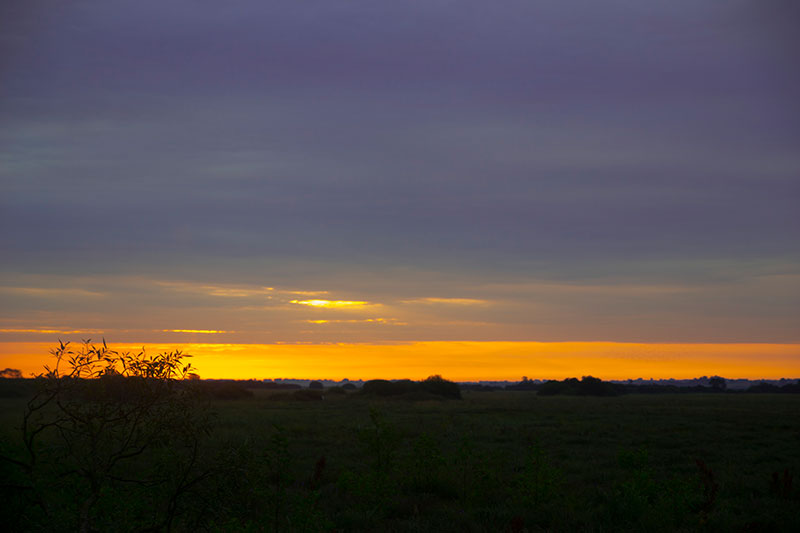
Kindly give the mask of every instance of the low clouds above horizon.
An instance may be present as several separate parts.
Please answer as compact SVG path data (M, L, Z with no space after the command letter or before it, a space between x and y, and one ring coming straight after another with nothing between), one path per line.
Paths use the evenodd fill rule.
M229 332L226 341L557 340L799 342L796 325L800 312L800 103L800 40L796 32L800 8L783 0L681 1L667 3L522 1L340 2L246 1L223 5L199 0L54 2L11 0L0 7L0 274L0 338L38 331L140 331L159 339L171 332ZM355 309L318 309L290 301L370 302Z

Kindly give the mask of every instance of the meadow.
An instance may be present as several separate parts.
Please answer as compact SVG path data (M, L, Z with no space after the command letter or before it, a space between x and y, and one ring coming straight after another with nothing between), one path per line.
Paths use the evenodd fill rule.
M800 469L800 398L796 395L687 394L604 397L539 396L527 391L464 392L462 400L376 398L341 390L325 391L323 398L285 395L275 399L274 391L255 390L251 397L234 400L206 399L202 405L207 422L193 469L198 474L172 498L166 482L110 482L98 499L91 526L97 530L262 531L790 531L800 528L800 493L792 478ZM16 530L77 530L80 499L66 501L84 487L74 479L52 498L62 498L59 514L45 516L40 505L13 488L13 465L4 464L3 515ZM18 429L26 398L2 398L2 451L20 454ZM157 521L158 509L170 507L172 515L168 523ZM54 477L38 481L56 486L62 482Z

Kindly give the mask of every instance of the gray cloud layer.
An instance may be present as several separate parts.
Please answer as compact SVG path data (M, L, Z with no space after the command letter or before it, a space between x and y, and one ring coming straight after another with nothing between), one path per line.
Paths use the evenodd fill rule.
M450 293L468 293L474 283L564 280L577 284L634 282L692 285L708 282L757 285L759 276L796 274L800 223L800 143L798 7L780 0L725 2L514 2L238 2L227 5L204 1L140 2L88 1L66 3L10 1L2 8L0 130L0 245L9 284L22 272L141 274L173 279L218 280L365 291L371 275L389 287L429 283L445 274L465 281ZM797 282L790 275L776 294L782 317L796 316ZM749 292L744 302L765 313ZM722 313L723 302L704 314Z

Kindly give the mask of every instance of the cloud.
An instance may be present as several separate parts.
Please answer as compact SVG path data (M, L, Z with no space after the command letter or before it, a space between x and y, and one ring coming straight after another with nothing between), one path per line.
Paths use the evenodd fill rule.
M420 298L404 300L400 301L405 304L438 304L464 306L487 305L491 302L486 300L469 298L452 298L430 297Z
M274 293L275 289L271 287L251 287L211 285L198 283L179 281L155 281L155 285L171 290L197 293L211 296L227 298L245 298L257 296L265 296L269 297Z
M38 298L95 298L104 296L105 293L78 288L35 287L1 286L0 292L14 295Z
M191 329L163 329L162 332L181 333L193 333L208 334L231 333L235 333L235 331L221 330L213 330Z
M104 333L104 330L88 329L75 329L53 328L42 327L40 328L4 328L0 329L0 333L24 333L45 334L49 335L54 334L99 334Z
M369 302L363 301L330 300L314 299L312 300L291 300L290 303L299 305L322 308L345 309L361 308L367 306L372 306L376 305Z
M334 326L298 331L311 307L317 320L341 310L379 310L409 325L405 328L369 328L376 336L445 336L627 338L789 338L796 318L796 281L787 277L755 280L769 270L796 272L800 249L797 71L793 32L796 9L682 1L630 7L629 2L511 2L498 7L468 0L455 10L450 2L333 2L314 5L246 0L227 7L187 0L126 2L87 1L9 10L2 76L7 81L0 104L0 233L3 327L24 329L37 324L61 324L65 313L87 326L160 333L175 315L187 324L209 324L252 341L333 341L339 334Z
M324 324L378 324L385 325L404 326L408 323L392 318L367 318L363 319L314 319L304 320L304 322L311 324L323 325Z
M218 297L229 298L247 298L265 296L270 299L274 296L291 296L295 295L316 296L329 294L329 291L323 290L303 290L281 289L265 286L251 286L239 284L219 285L221 284L208 284L196 282L178 281L171 280L167 281L156 280L152 282L159 286L171 290L195 293Z

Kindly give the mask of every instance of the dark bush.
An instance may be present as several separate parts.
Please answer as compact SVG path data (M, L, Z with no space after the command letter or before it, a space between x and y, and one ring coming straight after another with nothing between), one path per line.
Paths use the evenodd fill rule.
M579 394L581 395L598 396L615 396L619 394L614 384L607 382L603 382L601 379L590 376L584 376L578 386Z
M458 384L444 379L439 375L433 375L420 383L422 390L426 392L447 398L457 399L461 399L461 392Z
M9 379L22 379L23 376L20 370L11 368L6 368L0 371L0 378Z
M551 380L546 382L539 386L538 394L542 396L561 395L596 396L617 396L624 388L591 376L584 376L580 381L576 378L568 378L562 381Z
M515 384L507 385L505 388L508 390L528 391L539 390L540 384L535 381L531 380L524 380Z
M311 381L308 387L309 389L320 390L324 389L324 387L322 383L318 381Z
M566 387L563 382L558 381L554 380L550 380L542 384L541 384L538 390L538 395L543 396L549 396L561 394L564 391Z
M727 387L727 381L723 378L718 376L714 376L709 379L708 383L711 388L718 391L724 391Z
M35 379L36 391L28 404L21 423L22 454L1 457L6 463L16 467L16 525L10 522L5 525L12 530L23 524L30 530L111 530L120 522L134 517L135 530L169 530L187 500L189 489L206 476L197 468L200 444L208 429L206 407L199 402L195 383L187 381L192 367L182 361L187 355L177 351L150 356L144 353L121 353L86 341L75 349L65 342L51 351L56 361ZM124 495L126 505L117 505Z
M379 396L384 397L395 397L407 395L415 395L420 398L426 398L425 393L439 397L457 399L461 399L461 393L457 384L446 380L438 376L432 376L421 382L415 382L407 379L403 380L390 381L379 379L365 382L362 388L362 394Z
M366 381L361 389L363 394L382 396L395 396L411 392L417 390L415 382L408 380L398 380L392 381L380 379Z

